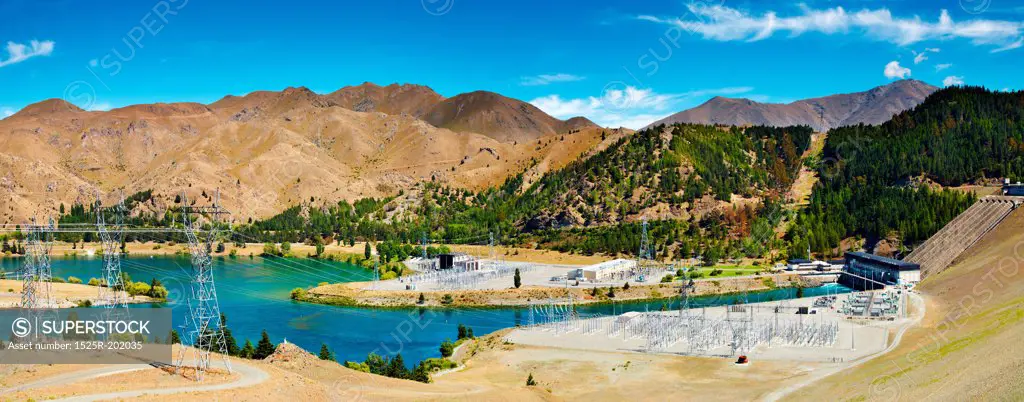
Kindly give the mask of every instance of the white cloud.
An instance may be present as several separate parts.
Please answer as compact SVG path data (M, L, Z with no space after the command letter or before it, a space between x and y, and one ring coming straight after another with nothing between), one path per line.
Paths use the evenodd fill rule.
M570 82L583 80L585 77L569 74L559 73L557 74L542 74L534 76L522 77L521 80L520 85L527 86L539 86L559 82Z
M0 119L8 117L14 114L15 113L14 109L13 109L9 107L0 107L0 115Z
M935 66L936 73L947 69L953 66L953 64L949 63L945 63L943 64L939 64Z
M682 101L714 95L732 95L753 91L752 87L730 87L714 89L702 89L679 94L659 94L650 89L641 89L631 86L609 85L599 97L592 96L584 98L564 99L558 95L551 95L534 99L530 103L551 115L563 119L578 116L584 116L605 127L623 127L638 129L678 111L676 108Z
M965 84L962 76L947 76L943 81L943 85L946 87L957 85L955 86L961 86Z
M911 75L911 70L908 68L902 67L898 61L892 61L885 66L884 70L884 74L886 78L893 79L897 78L901 79L905 79Z
M919 53L915 51L911 51L915 56L914 60L914 64L919 64L924 61L928 60L928 53L939 53L941 49L937 48L926 48L925 50Z
M108 111L112 109L113 108L111 104L104 102L98 102L90 105L86 108L86 110L91 111Z
M47 56L51 54L55 45L53 41L42 41L32 40L28 45L11 42L7 42L6 50L9 56L6 60L0 60L0 67L2 67L24 61L32 57L39 56Z
M996 53L1005 51L1019 48L1024 46L1024 37L1020 37L1017 41L1004 46L994 50L991 52Z
M769 38L778 32L788 33L791 38L807 32L815 32L829 35L858 33L871 40L888 42L903 46L930 40L943 40L960 39L969 40L972 44L999 47L995 51L1009 50L1024 45L1024 23L1013 21L976 19L955 23L947 10L942 10L936 22L923 21L920 17L896 17L887 9L865 9L851 13L840 7L825 9L813 9L805 5L801 7L800 13L792 16L779 16L774 10L758 15L725 6L700 7L689 5L690 14L682 18L663 18L646 15L637 16L641 20L673 25L709 40L724 41L757 41Z

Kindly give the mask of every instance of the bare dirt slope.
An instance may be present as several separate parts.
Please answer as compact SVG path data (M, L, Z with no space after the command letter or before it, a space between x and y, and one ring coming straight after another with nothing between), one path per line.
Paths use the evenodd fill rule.
M574 118L569 121L562 121L547 114L531 104L488 91L475 91L446 99L436 105L421 117L435 126L460 131L488 133L494 138L504 142L521 142L535 140L541 137L562 133L578 128L596 127L597 125L584 118Z
M901 80L888 85L878 87L862 92L802 100L787 104L760 103L746 99L737 99L716 97L697 107L677 113L652 124L671 124L680 122L708 124L789 126L796 125L808 125L821 132L840 126L861 124L879 124L888 120L895 114L915 107L938 88L917 80Z
M443 101L444 97L426 86L411 84L394 84L382 86L367 82L360 85L345 87L325 96L341 106L353 110L363 112L381 112L389 114L406 114L417 117L422 116L435 105Z
M19 223L31 216L54 215L59 204L89 203L97 193L123 188L126 194L152 189L155 193L154 210L167 206L183 189L192 198L208 203L218 188L223 202L238 219L267 216L300 203L319 205L371 196L388 196L419 182L435 180L462 187L478 188L498 183L518 172L558 168L616 137L594 127L537 136L535 141L503 142L483 134L438 128L410 115L354 111L341 106L329 96L320 96L305 88L289 88L281 92L259 91L243 96L230 96L208 105L192 103L136 105L104 112L89 112L57 99L37 103L0 122L0 218L0 223Z
M807 400L1018 400L1024 397L1024 344L1020 341L1024 333L1024 258L1024 210L1016 210L998 227L965 253L948 270L926 279L918 288L928 302L926 315L920 326L909 330L904 336L900 345L890 353L852 369L836 374L791 395L788 399Z

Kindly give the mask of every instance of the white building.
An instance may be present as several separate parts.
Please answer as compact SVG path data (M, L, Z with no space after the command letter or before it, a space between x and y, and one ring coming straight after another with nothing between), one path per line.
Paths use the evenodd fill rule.
M593 282L600 282L612 280L621 280L628 276L631 272L636 270L637 264L636 260L616 259L584 267L577 270L576 279L582 279Z

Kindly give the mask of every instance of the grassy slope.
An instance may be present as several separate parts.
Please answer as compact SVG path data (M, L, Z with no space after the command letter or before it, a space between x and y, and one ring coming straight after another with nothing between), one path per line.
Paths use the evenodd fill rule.
M927 299L928 309L920 327L909 330L900 345L891 353L852 369L827 378L789 397L800 400L922 400L987 399L1020 400L1024 395L1024 384L1019 380L1024 374L1024 343L1020 340L1024 332L1024 274L1019 270L1024 260L1024 210L1017 210L994 231L960 257L952 268L923 282L918 288Z

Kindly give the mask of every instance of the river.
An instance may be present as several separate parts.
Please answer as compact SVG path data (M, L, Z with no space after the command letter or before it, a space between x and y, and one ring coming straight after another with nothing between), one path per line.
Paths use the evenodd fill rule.
M275 343L286 340L316 354L325 342L340 360L362 361L371 351L385 356L401 353L408 365L429 357L439 357L439 344L446 339L455 340L459 323L471 327L478 336L503 328L528 323L528 310L515 308L385 309L327 306L290 301L289 295L292 288L314 286L321 282L352 282L372 279L372 272L352 264L304 259L266 259L246 256L237 258L215 257L214 276L221 309L227 316L229 327L241 347L247 338L256 344L262 330L266 330ZM157 306L172 307L176 328L182 323L187 309L182 297L189 293L188 276L191 266L188 257L127 257L122 260L122 270L135 281L149 282L156 277L170 291L168 301ZM91 278L101 278L102 259L98 257L71 257L52 259L52 276L65 278L75 276L86 282ZM578 307L581 315L607 314L660 309L664 304L660 302L631 302ZM770 291L750 293L747 300L753 302L794 298L795 289L778 289ZM739 296L691 297L690 304L695 307L733 304ZM837 285L805 289L804 296L850 292L848 288ZM0 269L7 272L17 272L21 259L0 259ZM676 306L674 302L663 303L670 309Z

